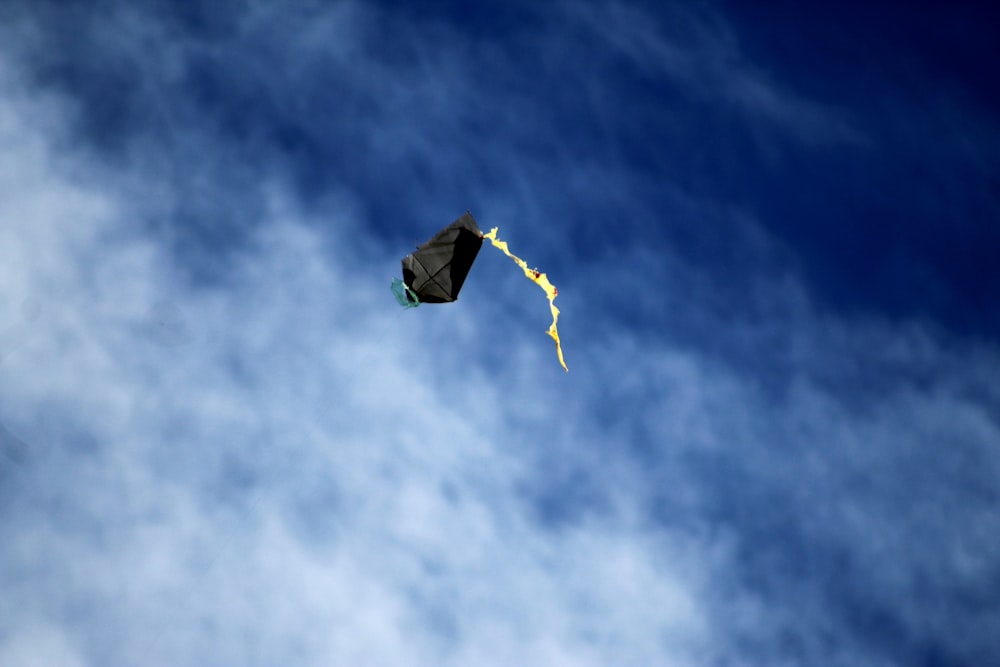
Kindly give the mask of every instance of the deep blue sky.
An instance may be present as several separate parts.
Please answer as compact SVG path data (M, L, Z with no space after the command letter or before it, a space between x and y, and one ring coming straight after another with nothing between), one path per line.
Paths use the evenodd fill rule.
M982 665L1000 663L1000 496L1000 398L994 378L1000 353L1000 103L993 70L1000 57L998 18L984 9L803 4L604 2L228 2L4 2L0 15L0 439L0 526L12 546L0 559L0 662L83 664L361 664ZM467 209L557 284L568 376L554 360L543 296L499 253L484 247L457 304L399 312L387 286L401 256Z
M487 157L498 149L532 164L546 150L571 163L609 159L627 166L631 179L621 191L589 196L581 216L571 187L553 194L552 214L572 215L588 242L606 243L627 232L625 200L639 199L651 220L641 228L701 261L716 261L727 252L726 230L694 231L657 218L657 205L670 212L655 183L666 180L691 196L738 207L787 244L814 297L833 308L928 319L963 334L997 336L1000 322L988 299L1000 289L995 263L998 238L997 97L990 67L999 54L990 14L963 9L910 11L817 4L764 8L701 5L683 10L636 6L653 17L651 26L685 46L706 49L674 77L658 76L655 54L642 54L643 43L621 46L596 26L573 23L573 11L544 11L511 3L471 10L465 3L392 7L385 23L360 27L366 41L357 64L428 78L436 67L456 70L476 87L429 106L379 105L375 91L338 90L318 74L323 61L303 63L302 73L252 71L252 63L269 57L259 42L282 43L295 38L263 27L248 35L233 35L231 20L243 4L147 3L160 25L203 44L175 81L125 58L97 31L78 27L101 22L101 3L53 3L50 9L30 8L44 30L27 59L33 76L82 100L80 129L97 151L119 153L134 131L156 135L196 115L218 135L255 146L229 159L282 157L305 196L321 196L332 178L352 189L382 224L372 231L391 232L419 224L406 214L407 203L439 200L445 186L451 199L510 177ZM457 152L461 176L443 184L407 146L396 156L377 153L357 131L357 116L408 123L443 153ZM795 119L739 88L765 81L805 107ZM323 3L298 2L281 9L282 18L299 29L323 11ZM222 220L195 222L210 243L225 244L234 234ZM452 29L463 36L456 53L434 53L432 41ZM717 31L726 44L696 45L698 30ZM741 105L756 105L764 120L741 118ZM237 211L229 213L230 227L245 227ZM548 54L551 42L562 43L563 53ZM511 117L531 111L530 125ZM633 12L627 2L611 13ZM701 21L693 36L686 24Z

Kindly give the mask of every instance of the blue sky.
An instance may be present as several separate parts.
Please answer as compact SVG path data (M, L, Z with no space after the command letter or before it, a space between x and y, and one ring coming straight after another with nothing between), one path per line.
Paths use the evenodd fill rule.
M1000 288L1000 101L991 72L999 54L995 16L964 9L860 9L824 3L763 10L733 3L406 3L233 0L221 2L6 2L0 10L0 650L0 665L447 665L950 666L1000 664L1000 448L1000 316L991 301ZM387 288L402 256L467 209L557 284L567 375L552 350L544 297L500 252L484 247L457 303L401 311Z

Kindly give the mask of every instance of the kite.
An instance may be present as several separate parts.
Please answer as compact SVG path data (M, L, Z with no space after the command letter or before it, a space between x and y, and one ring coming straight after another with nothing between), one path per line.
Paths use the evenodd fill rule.
M416 251L402 259L403 281L394 278L392 288L398 302L406 308L416 307L421 303L442 303L455 301L483 242L483 234L470 213L466 212L463 216L437 233L433 238L418 247Z
M402 259L403 279L393 278L391 288L398 303L405 308L416 308L422 303L443 303L455 301L485 239L517 263L526 276L542 288L549 302L552 321L546 333L554 340L559 361L564 370L568 371L563 355L557 324L560 311L553 303L559 291L551 283L545 273L529 268L526 262L510 252L507 243L498 239L496 226L487 235L481 231L471 213L467 212L457 220L440 231L428 241L417 248L415 252Z

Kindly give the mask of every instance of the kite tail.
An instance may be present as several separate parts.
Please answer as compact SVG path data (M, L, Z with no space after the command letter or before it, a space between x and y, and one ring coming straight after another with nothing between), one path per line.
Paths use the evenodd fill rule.
M526 276L542 288L548 299L552 316L552 322L547 332L554 340L559 361L564 370L569 372L564 359L557 327L558 318L560 311L554 304L554 300L558 294L557 288L549 282L546 274L529 268L525 261L511 253L506 242L498 240L496 234L499 228L493 227L490 232L483 235L483 239L489 239L493 245L515 261L522 269Z

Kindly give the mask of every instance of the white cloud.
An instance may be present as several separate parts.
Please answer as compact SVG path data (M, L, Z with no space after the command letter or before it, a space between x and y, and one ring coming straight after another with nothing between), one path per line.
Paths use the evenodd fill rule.
M330 660L376 664L508 663L604 664L628 646L629 656L650 661L661 653L661 634L684 655L700 625L693 595L635 528L598 524L552 540L528 519L514 486L525 464L503 436L504 421L520 399L499 399L500 387L478 386L475 397L438 386L438 381L488 383L482 368L460 379L449 364L438 369L389 308L385 286L351 282L349 258L335 253L289 204L275 203L261 232L237 260L224 287L196 289L176 281L168 252L130 226L116 195L135 186L134 178L66 154L56 158L30 117L35 98L7 98L3 138L4 302L42 301L46 308L32 336L4 366L3 402L38 455L12 472L24 483L11 490L3 570L19 579L3 596L4 637L53 632L60 639L32 652L22 640L0 642L6 655L28 661L170 664L210 661L228 664L329 664ZM452 327L469 343L479 327L457 309L413 327L439 339ZM163 318L183 322L183 345L164 345Z

